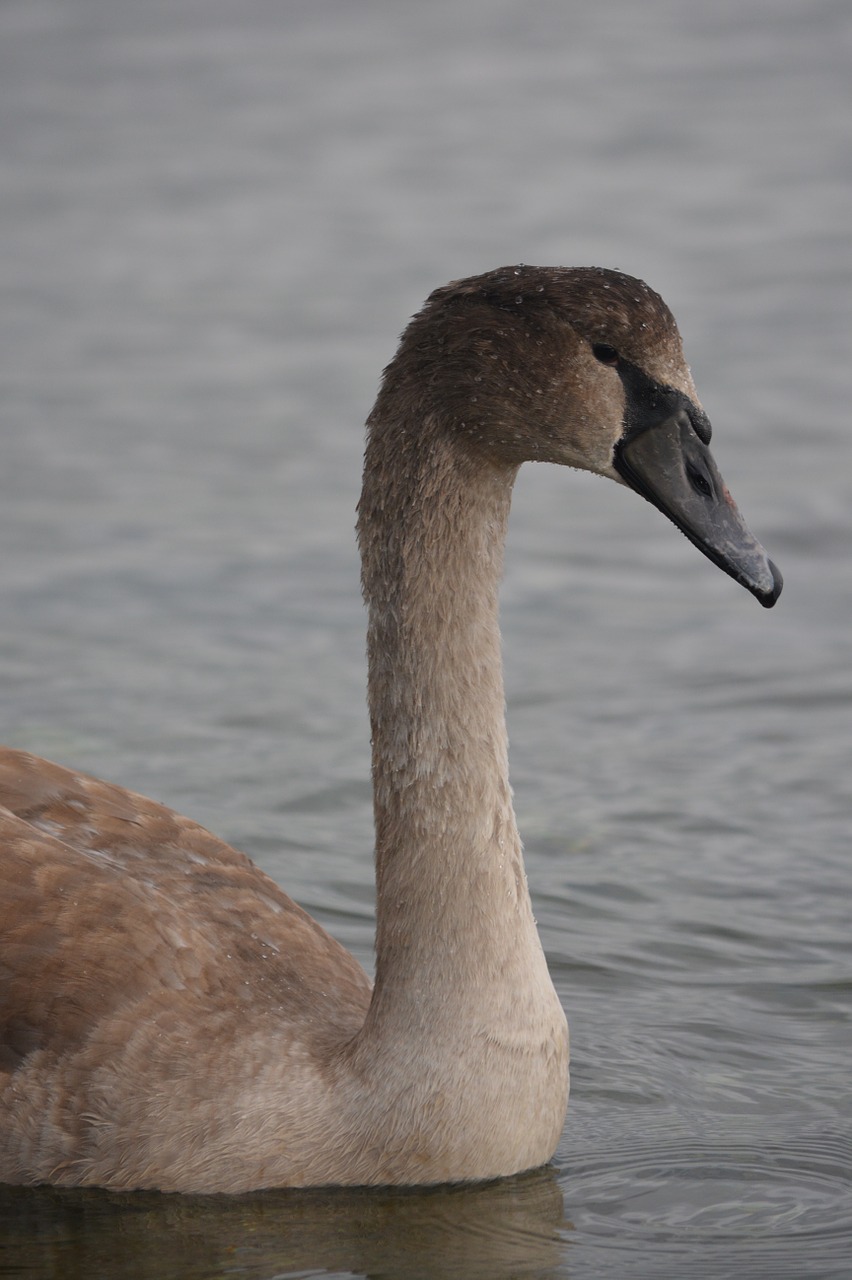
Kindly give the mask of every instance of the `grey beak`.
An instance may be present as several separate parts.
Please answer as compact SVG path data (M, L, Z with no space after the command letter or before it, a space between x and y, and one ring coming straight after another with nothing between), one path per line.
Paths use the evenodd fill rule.
M782 576L743 520L720 474L707 443L700 438L685 405L672 413L669 401L667 417L644 413L642 424L627 433L616 449L614 464L625 481L662 511L704 554L749 591L767 608L774 606L783 586Z

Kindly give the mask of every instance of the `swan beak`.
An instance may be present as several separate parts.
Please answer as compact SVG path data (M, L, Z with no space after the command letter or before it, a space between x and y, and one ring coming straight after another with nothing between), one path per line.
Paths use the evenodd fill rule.
M765 608L773 607L783 587L782 576L743 520L721 476L708 446L698 435L686 409L680 408L675 413L626 434L616 447L614 465L627 484L657 507L711 560L753 594Z

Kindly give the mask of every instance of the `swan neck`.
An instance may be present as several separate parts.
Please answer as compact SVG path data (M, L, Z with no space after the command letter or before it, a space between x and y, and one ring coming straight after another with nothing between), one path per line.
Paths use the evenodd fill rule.
M359 519L364 591L369 610L368 653L377 867L377 997L391 981L397 988L415 980L419 991L464 988L467 973L480 990L491 963L505 975L514 936L538 951L509 786L498 605L504 543L516 470L475 455L429 419L412 431L382 420L371 422Z

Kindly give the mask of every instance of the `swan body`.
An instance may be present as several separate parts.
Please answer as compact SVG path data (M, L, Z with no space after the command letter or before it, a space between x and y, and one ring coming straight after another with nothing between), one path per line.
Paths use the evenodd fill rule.
M633 487L660 507L706 554L769 606L780 592L781 578L740 519L708 451L709 425L697 399L673 318L660 297L640 281L606 270L518 267L456 282L433 293L404 335L370 418L358 528L366 603L376 839L377 919L375 985L351 956L244 856L185 818L133 793L11 749L0 752L0 1181L235 1193L266 1186L424 1184L505 1176L547 1162L560 1136L568 1098L568 1033L533 920L509 786L497 598L513 480L521 461L544 460L587 469Z

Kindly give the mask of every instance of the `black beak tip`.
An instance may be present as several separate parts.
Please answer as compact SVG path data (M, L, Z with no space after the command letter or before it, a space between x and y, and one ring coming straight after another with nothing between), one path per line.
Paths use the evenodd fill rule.
M773 585L771 591L758 595L759 602L766 608L772 608L777 601L781 593L783 586L783 578L780 571L773 561L768 560L768 565L772 575Z

